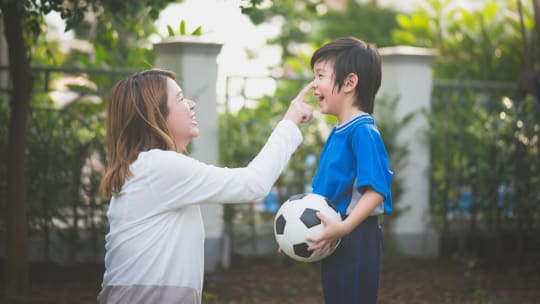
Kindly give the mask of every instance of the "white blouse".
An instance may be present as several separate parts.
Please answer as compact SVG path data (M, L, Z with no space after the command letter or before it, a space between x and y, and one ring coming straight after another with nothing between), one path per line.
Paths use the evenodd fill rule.
M259 154L245 168L224 168L206 164L180 153L155 149L140 154L130 167L133 177L126 181L118 195L112 197L107 215L111 229L106 237L105 271L101 291L98 297L100 303L201 303L204 269L204 229L199 203L233 203L254 201L263 198L269 191L287 164L291 155L302 141L302 135L298 127L292 121L282 120L276 127Z

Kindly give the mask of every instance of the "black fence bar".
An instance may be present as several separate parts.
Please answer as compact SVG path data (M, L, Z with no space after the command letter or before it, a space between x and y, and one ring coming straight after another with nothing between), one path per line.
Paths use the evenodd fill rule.
M110 77L108 88L99 88L96 90L78 90L78 92L85 93L90 93L100 95L107 93L105 92L120 78L132 74L138 71L137 69L125 68L96 68L88 67L90 68L68 67L45 67L37 66L30 69L35 76L44 75L43 84L41 88L34 86L33 91L35 93L46 93L51 91L50 83L53 79L52 74L61 74L84 75L89 76L87 77L109 75ZM0 83L0 93L11 93L11 85L8 80L8 83ZM7 79L9 79L9 66L0 66L0 74L5 73L7 74Z

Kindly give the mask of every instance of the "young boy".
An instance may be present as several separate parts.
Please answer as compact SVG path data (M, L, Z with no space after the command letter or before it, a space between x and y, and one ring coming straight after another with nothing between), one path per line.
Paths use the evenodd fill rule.
M322 113L335 116L339 122L331 132L322 151L317 171L312 184L313 192L324 196L334 203L343 218L342 222L333 221L320 214L320 218L326 225L325 231L318 236L308 239L314 243L309 250L332 248L341 237L339 246L334 253L321 261L321 273L324 297L327 304L376 303L382 262L383 235L376 216L393 212L390 186L393 173L390 169L388 156L380 134L371 115L374 109L374 101L381 82L381 65L378 53L374 46L355 38L350 37L337 39L319 48L312 56L311 65L315 75L313 86Z

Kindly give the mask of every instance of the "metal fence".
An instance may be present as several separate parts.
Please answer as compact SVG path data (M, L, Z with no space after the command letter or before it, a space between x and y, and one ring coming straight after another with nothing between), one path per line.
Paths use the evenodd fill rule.
M136 71L131 69L66 68L49 67L32 67L34 83L27 130L27 153L26 170L28 190L27 199L27 206L30 234L29 246L31 260L52 260L62 263L92 260L102 260L103 250L103 240L107 227L105 219L106 203L98 195L98 185L103 168L104 152L104 115L106 94L116 81ZM8 67L2 66L0 70L1 116L7 120L9 115L8 101L11 89ZM6 185L5 180L1 178L0 187L0 208L5 210ZM7 145L7 122L0 126L0 140L3 146ZM6 229L3 217L0 221L1 231ZM5 165L1 165L0 172L5 176Z
M304 78L287 78L231 76L226 79L226 88L224 101L220 105L219 137L220 143L220 160L221 164L229 167L244 166L252 159L263 145L277 121L283 116L288 105L304 85L312 79ZM313 172L314 161L310 161L322 146L320 135L314 135L311 139L320 141L309 148L304 144L294 153L287 169L280 177L269 195L263 201L246 204L224 205L226 231L233 241L232 246L232 253L243 255L267 255L275 253L275 242L273 234L273 216L279 205L285 201L290 195L306 191L310 184ZM313 130L304 130L308 133L313 133Z
M520 96L517 85L512 83L467 81L463 82L437 80L434 84L432 96L432 108L430 113L425 113L429 120L429 133L431 140L431 215L433 226L444 236L459 235L457 243L452 250L466 250L466 237L487 235L498 240L500 246L504 246L503 239L523 239L522 245L528 237L527 231L537 231L540 227L540 176L538 128L540 121L538 100L531 96ZM261 92L261 84L266 83L273 95L266 96L267 103L290 100L309 79L293 79L236 77L228 80L226 102L222 110L227 113L254 106L266 97L251 92ZM529 246L539 246L536 237ZM476 239L471 243L483 244ZM234 150L235 145L225 146ZM283 201L286 197L282 197L277 201ZM252 91L249 86L257 88Z
M456 234L465 235L488 233L497 236L499 247L506 234L515 239L515 233L523 237L517 247L537 246L538 237L532 237L532 243L526 237L540 230L540 163L539 150L540 118L539 103L535 98L520 96L515 84L484 82L458 82L436 81L433 90L431 113L426 113L430 121L431 149L431 215L433 223L443 236ZM101 259L105 229L105 204L97 199L97 184L104 151L103 100L105 94L117 80L136 71L129 69L36 68L32 69L35 81L28 131L29 218L36 257L72 261L84 259ZM252 158L271 130L274 120L280 118L289 102L310 79L305 78L274 78L228 77L224 101L220 104L220 162L231 166L244 164ZM317 126L304 131L310 143L293 155L291 166L279 180L273 193L265 200L252 205L226 207L224 221L237 224L236 244L253 253L269 250L259 235L272 235L268 223L276 206L290 195L307 190L314 172L314 162L323 144L323 136ZM8 119L7 95L10 91L8 69L0 66L1 119ZM4 147L7 143L7 123L0 126L0 141ZM0 208L5 209L5 182L0 181ZM254 138L246 141L247 132L255 132ZM462 237L456 246L463 249L465 242ZM0 171L5 177L5 165L1 165ZM235 132L245 140L233 137ZM0 218L0 229L6 227Z
M540 228L540 185L539 142L540 106L537 97L521 95L514 83L436 81L433 89L432 110L430 114L431 152L431 215L443 238L442 250L451 251L511 251L540 250L539 238L535 236ZM451 240L445 244L445 237Z

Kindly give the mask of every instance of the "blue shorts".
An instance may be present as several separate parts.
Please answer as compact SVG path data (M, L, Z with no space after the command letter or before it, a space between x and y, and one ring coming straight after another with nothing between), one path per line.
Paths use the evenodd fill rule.
M340 244L334 253L321 261L321 277L325 303L328 304L368 304L377 302L377 298L380 276L382 267L383 245L383 239L382 230L379 224L377 216L370 216L359 225L350 233L342 238Z

